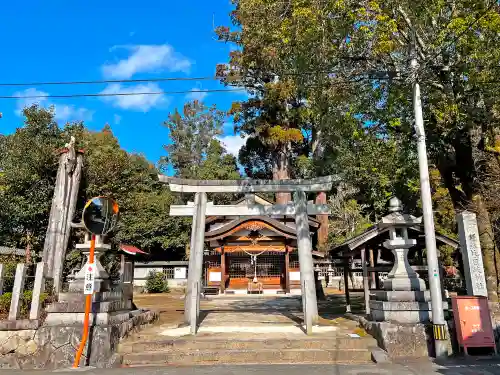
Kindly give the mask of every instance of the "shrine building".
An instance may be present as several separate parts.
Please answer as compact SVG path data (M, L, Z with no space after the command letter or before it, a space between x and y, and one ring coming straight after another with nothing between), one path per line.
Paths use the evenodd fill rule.
M233 294L249 294L253 293L266 294L300 294L300 277L295 220L293 216L280 216L218 216L206 217L205 238L206 249L204 257L204 283L206 292ZM249 194L233 204L238 205L247 205L249 201L262 205L272 205L272 202L254 194ZM321 221L309 215L309 227L314 248L318 240L318 231L321 225ZM322 253L313 251L313 256L320 257Z

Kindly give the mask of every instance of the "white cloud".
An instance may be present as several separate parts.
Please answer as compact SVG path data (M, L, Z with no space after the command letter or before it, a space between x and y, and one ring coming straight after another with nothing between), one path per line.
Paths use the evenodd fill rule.
M104 96L102 100L109 102L115 107L123 109L147 112L152 108L168 104L169 100L164 94L128 95L123 95L129 93L133 94L144 93L156 93L162 91L160 87L155 83L140 84L132 86L123 86L120 84L115 83L107 86L100 94L114 95L118 96Z
M18 99L16 109L16 113L21 117L23 109L34 104L38 104L39 106L47 108L53 106L55 113L55 119L63 122L70 121L91 121L94 113L95 112L83 107L77 107L73 105L59 104L56 105L50 102L48 98L40 97L42 98L28 98ZM30 97L37 96L48 96L49 93L32 88L30 88L20 92L16 92L13 96L26 96Z
M73 105L55 105L55 117L57 120L66 121L76 120L79 121L91 121L93 117L94 112L86 108L80 107L76 107Z
M186 95L186 100L192 101L194 100L203 101L208 95L207 89L203 89L193 88L189 94Z
M128 58L119 61L115 64L107 64L102 67L103 73L106 77L121 79L130 79L135 73L158 72L164 71L175 72L189 72L192 62L188 59L174 50L173 47L167 44L161 45L145 45L123 46L116 46L111 49L124 48L132 52Z
M246 136L242 138L240 135L225 135L227 136L222 136L218 137L219 141L224 145L228 153L234 155L237 159L238 157L239 151L241 147L245 145L248 137Z
M115 113L113 118L114 120L114 124L116 124L116 125L120 123L122 118L120 115L116 114Z

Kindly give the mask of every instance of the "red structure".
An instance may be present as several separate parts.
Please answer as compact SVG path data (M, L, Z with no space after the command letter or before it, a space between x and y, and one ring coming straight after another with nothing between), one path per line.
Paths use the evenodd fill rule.
M468 348L475 347L492 347L496 354L496 348L490 313L488 303L487 297L471 296L459 296L452 298L452 304L459 345L463 348L466 355L468 355Z

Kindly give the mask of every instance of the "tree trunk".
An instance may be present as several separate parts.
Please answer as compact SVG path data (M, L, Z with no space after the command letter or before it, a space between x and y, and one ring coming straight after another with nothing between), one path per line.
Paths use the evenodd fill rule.
M497 281L497 276L494 237L489 215L481 195L477 194L473 196L472 203L476 212L478 228L482 250L483 260L489 300L493 302L498 302Z
M290 179L290 163L288 149L288 144L284 144L281 149L277 152L275 157L273 159L273 180L285 180ZM291 201L291 193L286 193L280 192L276 194L276 204L285 204Z

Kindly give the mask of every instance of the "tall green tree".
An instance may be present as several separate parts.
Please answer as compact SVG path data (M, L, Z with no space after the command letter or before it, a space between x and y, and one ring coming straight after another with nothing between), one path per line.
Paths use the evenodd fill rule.
M2 207L0 215L0 238L4 244L24 248L30 248L35 254L42 249L49 215L58 163L57 149L64 145L61 138L61 132L54 119L54 114L52 110L43 109L34 105L24 109L23 113L25 118L24 126L19 128L11 135L2 137L0 149L0 206Z
M177 176L185 178L196 178L198 171L205 159L212 140L217 136L221 134L225 117L225 114L214 106L210 107L205 106L202 102L195 100L184 105L182 113L177 110L170 114L164 124L169 129L169 142L164 148L168 154L163 159L161 165L165 168L172 167Z
M312 125L313 149L321 151L328 148L339 151L338 147L353 121L363 125L362 133L371 132L381 143L396 144L400 151L415 143L412 130L413 114L411 103L412 96L408 52L415 32L416 52L421 64L417 74L421 82L429 157L439 170L456 210L471 209L477 213L490 299L497 300L498 275L495 266L496 250L490 209L485 201L482 180L495 147L494 141L498 122L497 84L494 78L498 72L500 16L498 2L485 0L425 1L420 2L385 0L324 2L320 0L281 2L262 0L237 0L232 18L236 29L223 28L218 31L224 39L240 43L241 49L232 55L230 66L238 66L225 76L252 88L254 82L249 77L271 75L293 80L294 91L303 93L302 103L309 109ZM313 162L321 167L321 158L316 157Z

